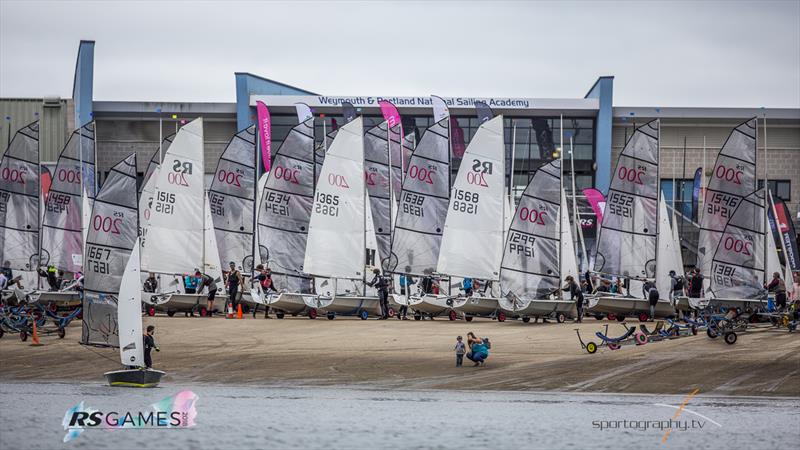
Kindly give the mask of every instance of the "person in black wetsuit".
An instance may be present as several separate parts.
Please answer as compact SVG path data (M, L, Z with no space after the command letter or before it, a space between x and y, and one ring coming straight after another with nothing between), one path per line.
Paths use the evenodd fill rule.
M151 350L154 349L158 352L161 350L156 346L153 336L155 328L153 325L149 325L146 329L143 337L144 347L144 360L146 368L151 368L152 366Z
M571 276L567 276L565 280L568 283L561 289L566 290L570 293L571 300L575 301L576 306L577 310L577 321L582 323L584 296L580 286L576 280Z
M368 285L377 289L381 308L382 316L378 320L385 320L389 317L388 294L389 283L386 278L382 276L379 269L376 267L373 271L374 277L368 284Z
M201 273L200 271L196 271L195 276L199 281L197 289L197 294L202 293L204 287L208 287L207 308L207 317L211 317L213 313L213 307L216 294L218 288L216 282L214 278L206 274Z

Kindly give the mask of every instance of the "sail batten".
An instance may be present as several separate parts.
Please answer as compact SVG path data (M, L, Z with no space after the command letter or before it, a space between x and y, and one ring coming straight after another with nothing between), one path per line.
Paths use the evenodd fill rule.
M86 253L84 259L84 289L82 343L90 345L109 346L119 346L117 312L119 291L129 258L138 234L137 224L138 220L137 202L136 157L135 152L116 165L110 172L95 200L86 239Z

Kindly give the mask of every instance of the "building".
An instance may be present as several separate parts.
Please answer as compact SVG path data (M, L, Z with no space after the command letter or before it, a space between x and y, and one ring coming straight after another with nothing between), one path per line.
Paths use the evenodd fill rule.
M684 236L693 233L691 202L691 187L696 168L713 166L717 153L733 127L751 117L767 118L765 135L764 121L759 120L759 151L767 150L766 167L773 193L785 200L796 222L800 200L800 109L623 107L613 104L613 77L603 76L582 96L561 99L539 98L496 98L462 97L447 98L452 114L457 120L464 143L468 143L479 125L474 110L474 100L486 100L496 114L504 114L509 174L513 152L513 191L520 194L535 169L558 154L563 145L565 151L572 150L576 189L595 187L605 192L611 180L614 162L635 125L657 118L661 119L661 174L663 191L670 202L674 192ZM81 41L76 62L72 99L0 99L0 112L6 117L0 139L36 118L43 118L42 159L51 162L55 160L69 133L77 124L96 120L98 167L101 180L110 167L135 150L138 156L139 171L143 173L150 158L158 149L159 137L174 133L182 122L203 116L206 150L206 173L213 174L218 157L233 134L253 123L255 118L254 105L259 98L269 105L273 121L273 139L279 142L296 122L294 104L301 101L311 106L318 117L316 138L321 142L324 129L329 130L342 122L341 101L351 101L369 125L381 122L377 96L327 96L247 73L235 73L236 99L230 103L196 103L116 102L93 98L94 41ZM420 136L433 119L429 93L421 93L420 97L382 97L394 102L403 116L404 129ZM591 246L596 226L593 213L582 202L580 208L587 246ZM572 189L570 180L565 186L569 193Z

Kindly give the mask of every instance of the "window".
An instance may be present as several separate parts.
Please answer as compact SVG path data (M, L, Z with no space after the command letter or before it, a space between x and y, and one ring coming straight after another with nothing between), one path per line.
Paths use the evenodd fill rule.
M661 189L667 204L671 209L674 208L681 214L688 219L697 220L696 211L693 211L693 199L694 179L676 179L673 186L673 179L661 179Z
M768 189L771 193L774 198L784 200L786 203L791 201L791 180L768 180ZM758 189L763 189L763 180L758 180Z

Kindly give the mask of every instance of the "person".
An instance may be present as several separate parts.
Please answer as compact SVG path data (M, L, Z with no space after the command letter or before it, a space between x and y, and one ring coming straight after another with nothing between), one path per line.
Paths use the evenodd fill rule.
M684 279L682 276L678 276L674 270L669 271L670 282L671 288L669 298L672 304L675 305L675 298L683 295L684 289Z
M59 290L64 289L69 285L69 281L68 283L64 276L65 275L63 270L58 270L55 283L58 287L59 285Z
M208 286L207 309L207 316L211 317L213 313L213 307L216 294L218 288L213 277L202 273L198 269L195 272L195 278L199 281L197 289L198 294L202 293L204 288Z
M466 355L467 358L474 362L474 366L485 365L485 362L489 355L489 347L488 341L476 336L473 332L467 332L467 344L471 350Z
M611 293L617 294L621 295L623 291L621 278L617 277L614 283L611 287Z
M473 279L468 277L464 277L462 281L462 288L464 291L466 297L468 297L472 296L473 292Z
M584 296L582 291L576 280L569 274L564 280L568 283L561 289L566 290L570 293L571 299L575 302L577 310L577 322L582 322Z
M659 293L654 282L649 280L644 283L643 288L643 292L646 299L647 297L649 304L649 321L653 322L655 315L655 308L659 300Z
M689 298L701 298L702 294L704 279L700 268L695 267L692 276L690 280L689 291Z
M598 292L603 293L610 293L611 291L610 281L604 279L602 280L601 280L595 291L596 294Z
M6 276L7 280L13 280L13 272L10 266L10 261L4 261L3 266L0 270Z
M380 269L376 268L373 271L374 277L368 284L368 285L377 289L381 308L381 312L382 316L377 320L385 320L389 318L388 293L388 286L389 284L385 277L381 275Z
M152 366L151 350L154 349L158 352L160 352L160 348L157 347L154 340L153 335L155 331L155 327L152 325L147 326L147 327L143 337L144 345L144 360L146 368L151 368Z
M457 341L454 348L456 355L456 367L461 367L463 363L463 359L465 352L466 354L466 349L465 345L462 340L462 336L457 336Z
M422 278L421 285L422 293L425 294L433 294L433 284L434 286L433 278L430 276L426 276Z
M775 299L776 307L778 311L783 311L786 307L787 302L786 287L784 280L781 279L779 272L774 272L773 277L770 283L763 285L767 290L775 294Z
M185 294L192 294L199 293L198 286L198 279L197 275L191 276L185 273L183 278L184 284ZM199 269L195 269L195 274L199 273Z
M150 272L147 279L145 281L143 287L143 291L149 293L156 293L158 285L158 281L154 273Z
M38 275L43 278L46 278L50 291L58 291L60 288L60 284L58 280L56 275L57 271L54 266L48 266L44 269L40 267L37 271Z
M239 302L238 295L240 286L243 285L243 278L241 272L237 270L235 262L231 261L229 264L230 270L227 275L226 284L228 296L228 300L235 311Z
M8 284L8 279L5 274L4 272L0 272L0 290L5 290Z
M397 316L399 320L408 320L407 314L408 310L408 295L410 295L410 285L417 283L412 276L408 272L412 271L410 266L405 266L405 273L400 276L399 281L400 287L400 291L401 295L405 296L405 303L400 306L399 314Z

